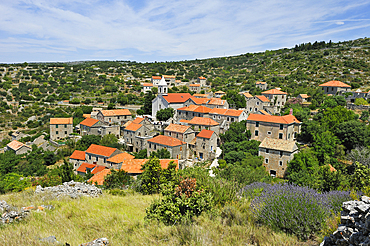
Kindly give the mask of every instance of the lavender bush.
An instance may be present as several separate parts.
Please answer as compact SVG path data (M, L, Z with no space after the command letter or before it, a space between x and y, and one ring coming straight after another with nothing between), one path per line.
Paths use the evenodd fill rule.
M264 183L254 183L244 187L241 191L243 195L252 199L252 208L254 211L256 219L261 222L268 225L275 230L281 230L287 233L293 234L302 240L307 239L316 232L320 230L326 219L333 213L338 213L341 208L341 204L345 201L351 200L349 191L333 191L325 193L319 193L315 190L307 187L301 187L296 185L284 183L285 184L276 184L272 185Z

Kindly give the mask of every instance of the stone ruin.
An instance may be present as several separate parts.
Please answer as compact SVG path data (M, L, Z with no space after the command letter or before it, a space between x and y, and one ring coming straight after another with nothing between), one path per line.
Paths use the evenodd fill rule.
M328 237L325 237L323 242L319 246L330 246L334 245L343 246L352 246L356 245L363 246L370 246L370 198L366 196L362 196L360 201L350 201L344 202L342 206L341 219L341 223L338 228L333 234Z

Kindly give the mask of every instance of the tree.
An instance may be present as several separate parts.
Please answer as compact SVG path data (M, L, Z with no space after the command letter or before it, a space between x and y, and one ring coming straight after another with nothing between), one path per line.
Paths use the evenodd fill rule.
M230 108L237 108L235 109L241 108L245 108L246 106L246 102L244 96L239 94L236 90L229 90L225 93L227 94L221 98L227 100L228 104L229 104Z
M84 137L83 135L81 139L77 141L76 145L76 149L78 150L85 151L88 149L91 144L95 144L99 145L101 140L101 137L96 135L85 135Z
M335 130L335 134L339 139L344 146L349 150L351 150L357 146L366 146L369 144L370 132L367 126L363 123L357 120L350 120L352 121L343 122L338 125Z
M357 147L351 150L347 157L354 163L357 162L369 168L370 168L370 151L369 147L359 146L357 146Z
M113 103L109 103L108 106L108 110L115 109L115 104Z
M152 92L154 88L152 88L152 91L150 91L145 94L144 101L144 105L140 108L140 112L136 112L140 115L145 115L143 114L152 115L152 102L155 97L156 97L155 94L157 94ZM159 90L156 88L155 88L155 89Z
M329 158L334 156L335 155L336 147L338 140L336 136L331 132L327 131L321 134L316 134L314 137L314 147L313 147L316 153L316 155L319 161L324 164L328 159Z
M102 137L100 141L100 145L109 147L116 148L118 147L118 141L117 137L113 134L107 134Z
M361 114L361 115L360 119L364 121L368 121L370 116L369 113L370 112L366 110L367 111L363 111Z
M134 153L135 159L146 159L147 157L147 149L141 149L143 150L138 151L140 152Z
M117 171L113 169L111 169L111 173L106 176L103 184L106 189L111 189L116 188L121 189L125 187L126 185L130 184L132 178L129 176L127 172L123 170L119 170Z
M173 117L174 113L174 109L172 108L164 108L166 109L162 109L158 111L157 110L156 117L158 121L166 121L172 117Z
M225 134L220 134L220 137L223 142L241 142L249 139L251 135L251 134L249 130L246 130L246 121L242 121L240 122L234 122L230 124L230 126L229 130L226 131Z
M171 157L170 153L167 149L163 148L159 150L158 149L155 153L155 151L151 152L150 157L157 157L159 159L170 159Z
M60 175L62 179L62 182L68 182L74 179L73 165L65 160L64 161L63 165L60 166Z
M355 101L355 105L368 105L368 102L363 98L356 98Z
M55 152L50 151L46 151L44 154L43 158L44 160L44 164L48 166L55 164L57 160L57 158L54 153Z

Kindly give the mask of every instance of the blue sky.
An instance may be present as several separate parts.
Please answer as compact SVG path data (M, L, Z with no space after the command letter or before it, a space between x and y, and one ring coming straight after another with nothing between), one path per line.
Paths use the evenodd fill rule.
M155 1L111 0L0 0L0 62L9 63L42 61L119 60L132 60L141 62L186 60L235 55L274 49L294 47L295 44L325 40L342 41L370 36L370 1L310 0L267 0L229 1L207 0L198 1L188 0L161 0Z

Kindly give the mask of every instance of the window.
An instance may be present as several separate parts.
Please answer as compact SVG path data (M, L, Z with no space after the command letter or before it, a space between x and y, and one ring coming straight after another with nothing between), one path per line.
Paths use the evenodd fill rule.
M205 149L205 145L203 145L203 149Z
M258 131L255 131L255 136L258 136Z
M268 165L269 160L267 157L265 160L266 165L267 163Z
M66 131L63 133L67 135L67 131Z
M267 134L270 135L272 134L271 131L268 131Z
M106 158L104 158L104 163L106 163Z
M58 131L56 131L56 134L58 134Z
M268 154L269 153L269 149L266 149L266 153Z
M182 151L182 145L180 148L180 151Z
M256 102L256 105L259 105L259 102Z
M154 145L154 150L156 150L156 145Z
M255 112L257 112L258 108L255 108Z
M256 125L254 126L259 127L259 122L256 122Z
M280 130L283 130L284 125L282 124L280 124Z
M91 160L91 155L89 155L89 160Z
M283 134L281 133L279 133L279 139L283 139Z
M283 162L281 161L279 161L279 166L282 166L283 164Z
M99 158L97 157L96 157L96 161L97 163Z
M290 139L290 132L288 135L288 139Z
M283 155L283 151L280 151L280 157L284 156Z
M65 123L64 128L67 128L67 125Z
M58 128L58 125L56 125L56 128Z
M249 111L252 111L252 107L251 106Z

